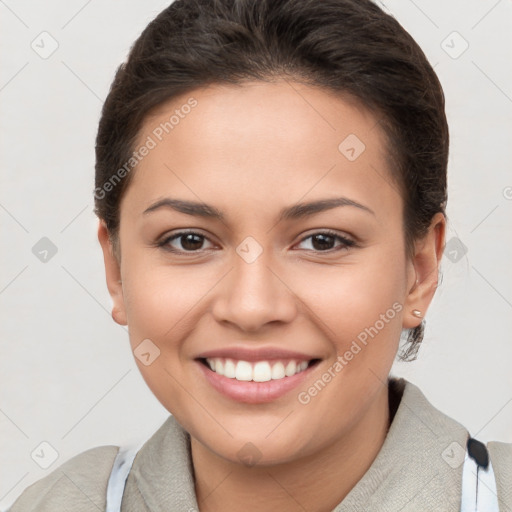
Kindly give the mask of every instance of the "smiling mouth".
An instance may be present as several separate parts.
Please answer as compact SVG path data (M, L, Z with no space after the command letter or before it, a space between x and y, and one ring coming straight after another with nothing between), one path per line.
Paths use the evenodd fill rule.
M211 371L221 376L238 381L249 382L267 382L273 380L282 380L303 372L318 363L321 359L312 359L308 361L292 359L284 360L266 360L251 362L226 358L216 358L199 358L198 360Z

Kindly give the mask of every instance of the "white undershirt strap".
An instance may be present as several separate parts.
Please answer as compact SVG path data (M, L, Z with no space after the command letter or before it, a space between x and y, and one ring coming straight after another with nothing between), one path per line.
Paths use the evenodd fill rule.
M490 457L488 459L488 464L487 468L478 465L476 461L466 452L463 469L462 488L461 512L499 512L499 509L495 477Z
M126 482L135 457L141 446L129 446L124 448L120 448L114 462L108 483L106 501L106 512L121 512L121 505Z

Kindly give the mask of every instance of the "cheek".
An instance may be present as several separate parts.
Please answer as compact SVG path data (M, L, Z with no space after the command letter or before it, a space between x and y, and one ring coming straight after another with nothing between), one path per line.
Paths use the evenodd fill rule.
M183 267L171 269L165 266L156 266L143 258L130 257L125 259L124 298L129 330L129 339L136 363L146 383L156 397L166 409L173 413L191 409L190 397L180 384L187 381L190 362L186 360L188 346L185 341L198 323L197 312L202 298L212 286L203 280L195 278L193 270L187 270ZM151 359L148 364L145 363L142 355L149 352Z
M125 288L125 304L130 332L146 337L162 338L166 336L175 337L187 323L187 317L193 315L194 305L198 303L199 298L203 295L200 282L190 277L185 278L183 273L147 268L137 268L132 272Z
M200 265L167 265L155 262L134 250L124 261L124 300L129 328L132 350L144 339L151 339L161 350L160 362L176 367L179 361L183 363L190 349L186 341L188 336L197 329L202 317L206 314L205 304L219 278L218 272L213 271L211 267Z
M335 353L324 366L322 373L299 390L298 402L305 407L304 412L308 414L309 421L314 422L313 418L321 418L326 437L334 436L341 422L347 427L357 421L386 381L398 348L402 328L404 261L393 247L385 251L383 246L379 251L369 251L364 258L364 264L360 261L352 266L338 267L318 276L314 281L316 293L312 294L305 281L311 282L311 276L304 277L304 292L309 299L308 307L315 313L315 324L320 327ZM334 403L339 407L327 406Z
M342 265L327 267L316 272L314 276L306 272L301 277L302 296L313 314L318 316L323 322L315 322L322 327L326 336L336 342L338 353L347 349L346 345L358 337L364 341L365 335L369 329L375 337L374 326L383 336L396 338L401 332L402 306L404 299L404 274L403 267L405 263L398 252L391 247L382 247L378 250L367 250L364 255L354 257L352 262Z

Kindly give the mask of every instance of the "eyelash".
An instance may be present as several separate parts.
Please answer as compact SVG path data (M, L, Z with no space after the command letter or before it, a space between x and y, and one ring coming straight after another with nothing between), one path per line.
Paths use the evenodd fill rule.
M342 246L337 248L320 251L312 249L306 249L318 254L326 253L330 254L340 250L358 246L355 241L342 236L335 232L330 230L323 230L311 234L303 238L299 242L299 244L317 235L326 235L334 238L342 242ZM196 254L200 252L200 250L194 251L190 251L178 250L170 247L168 244L172 241L188 234L193 234L209 241L209 240L206 236L194 231L181 231L173 235L165 238L156 244L157 246L167 251L177 254Z

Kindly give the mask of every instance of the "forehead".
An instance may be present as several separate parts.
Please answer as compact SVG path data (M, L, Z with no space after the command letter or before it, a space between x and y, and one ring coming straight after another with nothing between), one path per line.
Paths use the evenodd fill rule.
M203 150L219 149L221 141L224 148L228 138L237 136L232 145L239 141L252 143L244 147L247 154L255 147L257 142L264 142L268 148L291 148L300 155L305 140L313 142L331 132L326 144L348 134L357 134L373 146L380 143L381 134L377 127L378 119L356 99L347 94L338 93L288 80L281 79L276 82L246 82L236 85L214 84L179 96L159 106L146 116L140 135L154 133L157 139L173 137L177 141L183 142L181 135L188 137L193 129L197 138L207 134L209 138L201 140ZM196 104L193 108L188 107L192 102Z
M161 105L147 116L140 131L136 148L147 143L152 147L136 166L132 183L126 194L142 208L164 193L199 200L206 196L239 206L269 207L271 201L290 202L320 197L346 195L363 203L371 200L376 207L390 199L396 202L397 191L389 174L386 143L375 115L350 98L314 87L285 80L274 82L249 82L242 85L215 85L191 91Z

